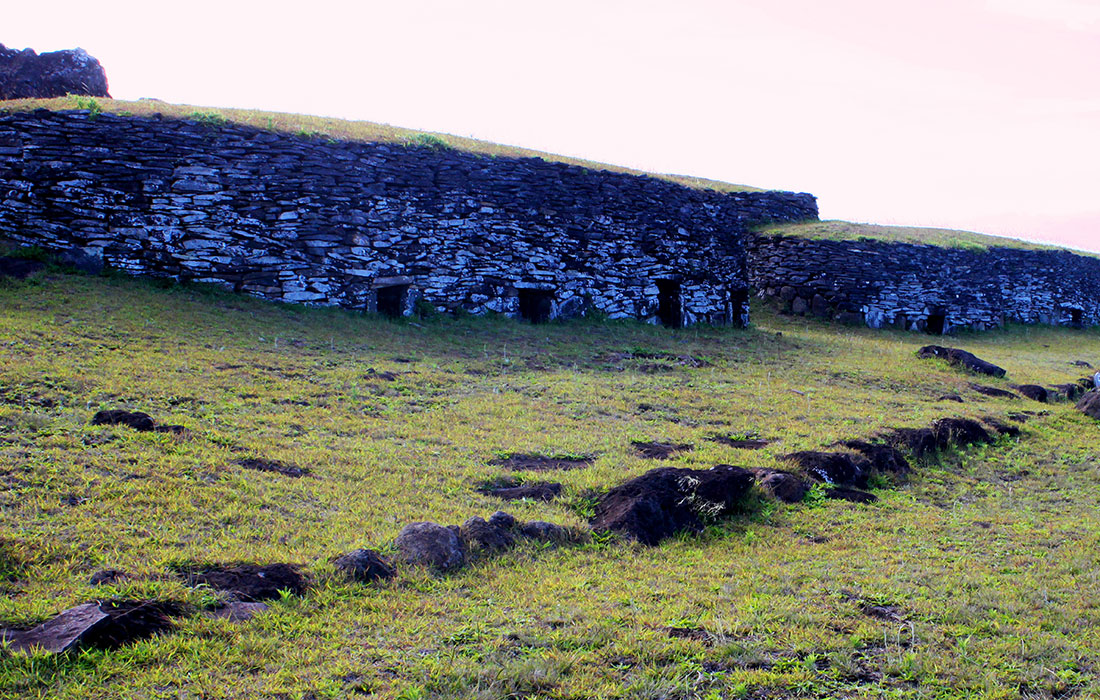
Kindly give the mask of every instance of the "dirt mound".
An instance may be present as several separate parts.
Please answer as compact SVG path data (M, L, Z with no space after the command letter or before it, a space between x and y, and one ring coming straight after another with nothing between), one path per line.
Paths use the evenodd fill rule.
M695 445L686 443L675 443L632 441L632 445L637 453L644 459L652 459L663 460L668 459L680 452L693 450Z
M311 471L307 468L301 468L296 466L290 465L274 460L268 460L256 458L244 458L234 461L235 464L247 469L266 472L271 472L294 478L310 475Z
M918 350L917 355L921 359L938 358L946 360L950 365L963 368L967 370L982 374L999 377L1005 376L1007 370L983 360L964 350L933 345L929 345Z
M591 466L594 461L594 457L558 456L551 456L522 453L514 453L505 458L489 462L496 466L502 466L514 471L561 471L586 468Z
M974 391L983 395L995 398L999 398L1020 399L1019 395L1012 392L994 387L986 386L972 383L968 386Z
M707 438L708 441L714 442L738 449L756 450L761 449L771 444L771 440L756 438L715 435Z
M647 545L654 545L680 531L700 532L705 520L727 515L748 492L755 480L751 471L728 465L720 465L708 470L665 468L655 469L612 489L600 498L591 521L592 530L616 532Z
M872 462L861 455L841 452L803 451L786 455L780 458L796 465L804 474L830 484L854 486L866 489L872 468Z
M148 413L117 409L113 410L101 410L92 417L92 425L124 425L139 431L153 431L157 427L154 420Z
M193 568L185 573L187 586L205 584L217 590L229 593L243 601L258 601L276 599L282 596L280 592L285 590L295 594L300 594L307 588L307 582L295 565L283 563L265 565L249 564L215 565Z
M78 648L111 649L173 629L174 625L171 618L184 613L184 605L167 601L140 601L127 600L85 604L71 608L30 630L4 630L1 637L9 642L11 650L28 651L36 647L52 653L61 653Z

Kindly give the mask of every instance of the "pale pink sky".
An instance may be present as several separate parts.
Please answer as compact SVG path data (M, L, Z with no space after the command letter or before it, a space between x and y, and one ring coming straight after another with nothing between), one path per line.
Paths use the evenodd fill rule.
M103 62L115 98L157 97L172 102L278 110L360 119L470 136L654 171L682 173L765 187L816 193L823 218L970 229L1100 250L1100 0L555 0L443 0L267 2L130 2L50 0L5 8L1 43L43 51L81 46Z

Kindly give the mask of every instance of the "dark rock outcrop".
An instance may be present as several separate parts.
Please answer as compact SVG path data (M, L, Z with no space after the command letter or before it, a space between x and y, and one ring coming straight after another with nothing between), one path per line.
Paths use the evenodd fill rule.
M61 653L79 648L92 648L111 649L170 630L174 627L171 617L183 613L183 607L176 603L157 601L108 601L101 603L88 603L71 608L30 630L3 630L2 637L13 651L27 651L36 648L52 653Z
M599 501L590 524L594 530L616 532L647 545L654 545L680 531L700 532L703 528L704 520L728 514L748 492L755 480L752 472L735 466L720 465L708 470L665 468L655 469L610 490Z
M807 483L796 475L787 471L759 468L752 470L756 478L757 484L767 493L778 500L787 503L794 503L802 501L808 491Z
M1100 420L1100 389L1094 389L1083 395L1076 405L1077 410L1093 418Z
M833 487L825 490L825 496L830 499L839 500L843 500L851 502L864 504L876 502L878 497L869 492L857 489L846 487Z
M155 421L149 414L138 411L117 410L102 410L93 415L92 425L124 425L139 431L153 431L156 427Z
M923 359L932 358L938 358L943 359L953 366L961 367L973 372L998 377L1004 377L1007 371L998 366L983 360L964 350L933 345L929 345L921 348L917 353L918 357Z
M866 489L872 469L872 462L861 455L844 452L803 451L786 455L781 458L796 465L804 474L829 484L852 486Z
M965 447L973 444L992 443L993 438L983 426L975 420L962 418L944 418L936 421L926 428L895 428L881 437L889 444L907 449L913 456L919 459L953 447Z
M0 100L27 98L45 98L62 97L69 94L103 97L110 97L105 71L98 61L81 48L38 54L30 48L21 51L7 48L0 44Z
M489 553L505 550L515 546L515 539L509 529L499 522L490 522L478 517L471 517L463 524L460 530L460 536L469 551L476 552L480 551Z
M460 568L465 562L465 550L461 539L455 530L430 522L414 522L405 526L397 536L395 544L399 556L406 564L426 566L438 572L447 572Z
M1035 401L1044 403L1048 402L1048 390L1041 386L1032 384L1027 384L1023 385L1013 385L1014 389L1024 396Z
M972 390L980 394L994 398L1020 399L1019 395L1006 390L988 386L971 383L968 385Z

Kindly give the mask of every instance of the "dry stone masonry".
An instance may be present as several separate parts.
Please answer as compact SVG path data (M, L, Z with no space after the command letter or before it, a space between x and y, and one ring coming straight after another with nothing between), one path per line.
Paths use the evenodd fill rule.
M749 242L749 273L753 287L762 295L779 298L792 313L812 315L878 328L891 327L941 334L959 328L982 330L998 328L1008 321L1081 327L1100 324L1100 259L1058 250L1030 250L994 247L984 251L873 241L833 241L761 234Z
M700 322L745 324L748 319L748 284L744 238L747 225L763 221L793 221L817 218L816 200L810 195L778 192L726 193L693 189L654 178L594 170L532 158L492 157L438 147L337 141L275 133L243 126L198 121L43 111L0 114L0 237L81 258L99 260L124 272L211 283L273 300L408 314L421 301L445 312L500 313L538 321L596 310L614 319L631 317L677 326Z

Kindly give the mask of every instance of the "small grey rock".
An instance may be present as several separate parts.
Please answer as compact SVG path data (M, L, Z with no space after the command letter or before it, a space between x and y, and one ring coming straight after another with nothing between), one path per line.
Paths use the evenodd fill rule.
M516 519L511 515L502 511L497 511L491 515L488 521L489 524L506 529L512 529L516 524Z
M559 542L567 540L569 534L567 529L562 526L548 522L535 520L526 523L522 526L522 530L523 535L529 538L541 541L555 541Z

